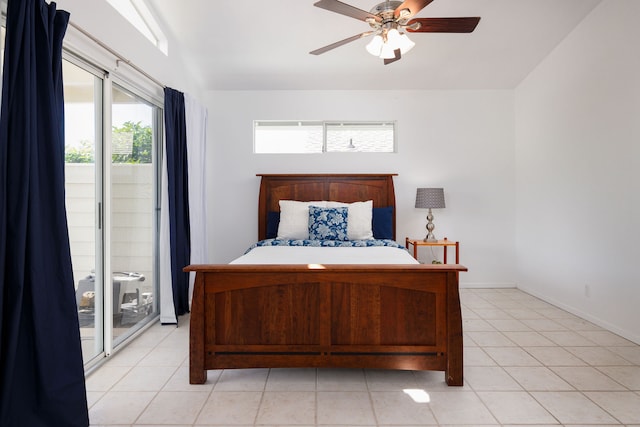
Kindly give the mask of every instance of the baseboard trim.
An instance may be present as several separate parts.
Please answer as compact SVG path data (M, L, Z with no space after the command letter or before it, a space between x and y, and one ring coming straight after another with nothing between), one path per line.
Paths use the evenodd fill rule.
M486 282L460 282L458 286L462 289L494 289L492 288L500 289L517 288L516 284L511 282L500 283L492 282L490 283Z
M619 327L601 319L588 313L544 295L528 288L517 286L518 289L542 300L590 322L622 337L636 344L640 345L640 336L630 331L619 328Z

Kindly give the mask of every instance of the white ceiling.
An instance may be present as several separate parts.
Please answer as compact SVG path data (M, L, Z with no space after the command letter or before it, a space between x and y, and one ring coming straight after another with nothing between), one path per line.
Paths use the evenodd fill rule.
M475 31L469 34L446 34L426 33L408 34L417 45L399 61L387 66L364 50L369 38L358 40L318 56L310 55L310 51L368 30L369 26L364 22L312 6L315 0L252 0L223 2L218 0L147 0L163 26L178 42L184 59L195 75L201 88L207 90L392 89L511 89L517 86L540 61L552 51L601 0L435 0L415 17L445 17L480 16L481 20ZM380 1L373 0L345 0L348 4L367 11Z

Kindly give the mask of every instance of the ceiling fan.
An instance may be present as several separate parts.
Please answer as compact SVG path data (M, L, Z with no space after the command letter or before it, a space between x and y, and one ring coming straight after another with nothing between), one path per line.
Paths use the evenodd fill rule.
M382 58L385 65L389 64L398 60L415 45L404 32L417 33L442 32L447 33L469 33L473 31L480 21L480 17L438 18L414 18L412 17L434 0L407 0L401 1L387 0L375 6L368 12L337 0L319 0L314 6L364 21L373 29L323 47L310 52L310 54L319 55L358 39L374 35L373 40L366 46L369 53Z

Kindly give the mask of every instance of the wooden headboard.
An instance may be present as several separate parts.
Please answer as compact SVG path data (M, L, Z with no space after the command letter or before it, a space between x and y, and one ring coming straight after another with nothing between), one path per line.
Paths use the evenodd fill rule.
M327 200L348 203L359 201L373 200L373 207L393 207L393 238L395 239L396 228L395 219L395 197L393 179L397 174L258 174L261 178L258 213L258 237L260 241L266 238L268 212L279 212L279 200L311 201L318 200Z

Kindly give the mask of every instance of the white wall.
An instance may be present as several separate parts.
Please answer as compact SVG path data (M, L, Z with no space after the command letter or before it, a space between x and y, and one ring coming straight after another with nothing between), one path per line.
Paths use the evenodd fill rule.
M194 84L195 80L187 68L174 38L167 32L169 54L166 55L159 50L112 7L104 0L56 0L57 8L70 12L70 22L86 31L164 85L169 86L197 97L200 91ZM137 84L147 86L152 94L162 96L161 88L148 82L125 63L117 64L115 58L89 40L70 25L65 36L65 47L81 51L84 56L110 71L118 70L123 77L128 78Z
M460 277L462 284L468 286L515 286L514 232L515 226L513 91L503 91L217 91L204 94L204 102L209 112L207 160L208 172L209 245L211 262L224 263L242 254L257 238L257 204L259 180L256 173L398 173L395 182L397 205L397 240L404 244L405 236L425 237L426 211L414 208L416 188L425 186L444 187L447 208L434 211L436 236L461 241L461 263L470 269ZM252 123L254 119L397 120L398 154L339 153L296 155L257 155L252 153L253 136Z
M516 90L516 231L517 275L520 288L593 321L640 344L640 289L637 270L640 208L640 56L638 52L640 4L637 0L605 0L546 58Z

